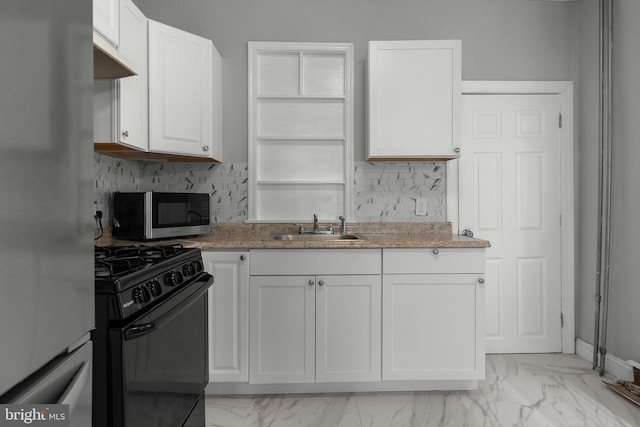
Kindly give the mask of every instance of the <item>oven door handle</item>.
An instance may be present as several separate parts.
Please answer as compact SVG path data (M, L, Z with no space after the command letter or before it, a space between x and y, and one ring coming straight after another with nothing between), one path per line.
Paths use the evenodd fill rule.
M213 281L213 277L207 273L200 282L204 282L192 294L188 296L182 301L165 313L150 321L142 324L135 324L125 330L124 335L124 340L132 340L146 335L161 327L187 308L194 302L207 292ZM190 289L196 288L196 283L190 284Z
M125 333L125 340L131 340L146 335L157 329L156 325L153 321L148 323L139 325L134 325L128 329Z

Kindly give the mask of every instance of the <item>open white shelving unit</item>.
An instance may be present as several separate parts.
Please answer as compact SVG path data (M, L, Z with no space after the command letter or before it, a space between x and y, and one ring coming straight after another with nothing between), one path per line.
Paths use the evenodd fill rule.
M336 221L340 215L351 216L351 176L353 157L353 43L293 43L249 42L249 221L292 222L309 222L316 213L321 221Z

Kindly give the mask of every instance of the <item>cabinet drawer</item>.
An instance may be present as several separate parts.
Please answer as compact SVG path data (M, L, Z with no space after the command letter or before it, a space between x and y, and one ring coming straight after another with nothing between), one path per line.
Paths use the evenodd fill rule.
M484 273L485 269L485 249L481 248L431 248L427 249L387 249L383 250L383 274L413 274L446 273Z
M251 252L250 275L310 275L325 274L329 275L336 274L381 274L381 251L377 249L347 249L341 250L319 249L278 249L274 250L255 250Z

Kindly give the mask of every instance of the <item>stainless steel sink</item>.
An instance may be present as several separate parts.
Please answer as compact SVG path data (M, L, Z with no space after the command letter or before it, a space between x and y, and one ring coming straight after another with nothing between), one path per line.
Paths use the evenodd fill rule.
M354 234L314 234L310 233L308 234L281 234L273 236L272 240L287 241L308 241L312 242L317 241L343 241L364 240L361 236Z

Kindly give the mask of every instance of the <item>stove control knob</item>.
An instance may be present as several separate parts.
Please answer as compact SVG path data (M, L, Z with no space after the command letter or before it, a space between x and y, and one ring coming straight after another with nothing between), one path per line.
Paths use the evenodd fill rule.
M149 291L152 297L157 297L161 295L162 293L162 289L160 283L157 279L154 279L146 284L146 287Z
M191 263L187 264L186 263L183 267L183 274L188 277L189 276L191 276L195 274L195 266Z
M145 287L141 286L136 288L132 291L132 298L134 303L140 305L146 303L150 300L151 296L148 289Z
M167 286L175 286L181 284L183 281L183 276L180 272L176 271L171 271L164 276L164 281Z
M197 272L198 273L203 271L203 265L201 261L199 260L194 260L192 263L196 273Z

